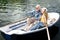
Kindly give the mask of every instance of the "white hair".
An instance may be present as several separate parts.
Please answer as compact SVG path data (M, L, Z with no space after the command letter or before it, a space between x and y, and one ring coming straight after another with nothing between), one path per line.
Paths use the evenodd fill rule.
M48 11L47 8L43 7L42 10L44 10Z
M39 6L40 8L40 5L36 5L37 8Z

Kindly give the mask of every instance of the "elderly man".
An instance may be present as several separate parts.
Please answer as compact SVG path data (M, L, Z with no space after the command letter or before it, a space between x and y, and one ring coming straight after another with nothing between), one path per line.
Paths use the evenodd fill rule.
M43 14L41 13L41 8L40 5L36 5L36 8L35 8L36 10L34 10L33 12L30 12L27 14L32 17L31 18L27 18L28 21L27 22L29 22L30 19L32 20L34 20L33 23L35 20L39 20L40 16ZM34 20L34 19L36 19Z
M28 26L24 29L27 30L34 30L38 28L42 25L44 24L41 22L39 22L40 18L42 14L41 12L41 8L40 5L36 5L36 10L34 10L34 11L29 13L30 16L31 14L31 18L27 18L27 24Z
M29 14L32 18L33 17L38 20L39 18L42 14L41 13L41 9L40 5L36 5L36 8L34 9L37 9L33 11L28 13L28 16Z

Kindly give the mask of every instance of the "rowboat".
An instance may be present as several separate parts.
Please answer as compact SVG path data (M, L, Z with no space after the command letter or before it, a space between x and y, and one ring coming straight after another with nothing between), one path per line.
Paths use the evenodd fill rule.
M33 33L37 34L35 33L40 33L40 35L42 30L43 32L46 28L47 27L43 27L35 30L29 31L25 31L20 29L25 27L23 26L25 26L27 21L26 22L26 18L25 20L18 22L8 25L4 26L5 27L0 27L0 30L3 35L4 33L3 37L4 35L6 40L10 39L11 35L15 35L18 36L16 35L22 36L20 35L26 36L30 34L31 35L35 34ZM49 12L48 14L48 18L47 25L48 23L48 28L51 28L55 23L56 25L56 23L59 19L59 13L53 12Z

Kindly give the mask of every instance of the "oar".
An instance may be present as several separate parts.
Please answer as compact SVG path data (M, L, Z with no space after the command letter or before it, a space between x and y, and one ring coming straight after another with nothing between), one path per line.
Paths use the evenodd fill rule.
M46 25L47 37L48 35L48 40L50 40L50 36L48 28L48 25Z

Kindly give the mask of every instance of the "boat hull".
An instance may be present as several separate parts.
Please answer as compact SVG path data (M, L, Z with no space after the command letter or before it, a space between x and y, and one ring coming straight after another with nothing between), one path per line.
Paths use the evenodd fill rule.
M48 40L47 35L47 33L45 29L41 31L39 31L32 33L22 35L12 34L14 35L9 35L2 32L1 33L3 37L7 40L30 40L34 39L38 40L42 39L40 40ZM58 27L57 27L53 25L53 26L49 28L49 33L50 31L51 40L58 32Z
M44 27L37 30L29 31L26 32L26 31L22 31L19 28L21 26L21 23L19 22L11 25L7 25L7 26L0 28L1 33L2 35L6 40L32 40L32 39L37 39L38 40L38 39L41 39L41 40L48 40L48 38L47 38L47 32L46 32L46 29L45 29L46 27ZM55 23L59 20L59 14L57 13L52 12L52 13L48 13L49 15L48 15L49 16L49 20L48 20L48 28L49 28L49 33L50 33L51 40L58 33L58 27L54 26ZM52 21L52 23L50 22L53 18L54 20ZM21 22L24 23L25 26L25 22ZM17 29L15 27L19 27ZM54 19L54 18L56 18ZM14 25L12 26L12 25ZM51 19L51 20L50 19ZM55 19L56 19L56 20ZM54 20L55 20L55 21ZM23 24L22 25L23 25ZM14 29L13 29L14 28Z

